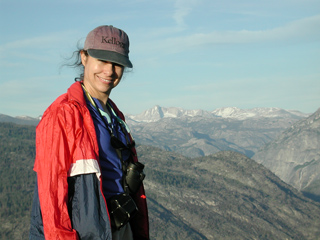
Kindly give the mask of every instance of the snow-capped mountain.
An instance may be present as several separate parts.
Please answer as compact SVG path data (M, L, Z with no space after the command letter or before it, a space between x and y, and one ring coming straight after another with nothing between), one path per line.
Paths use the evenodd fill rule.
M126 115L126 118L138 122L154 122L159 120L163 118L171 118L190 117L200 116L203 117L213 117L212 113L202 110L186 110L181 108L173 107L165 108L167 107L161 107L157 105L152 108L147 110L140 114L136 115Z
M265 118L269 118L286 117L295 118L295 115L297 118L306 117L310 115L310 114L303 113L295 110L286 110L279 108L259 108L245 109L241 109L234 107L228 107L224 108L219 108L211 112L216 116L219 116L223 118L231 118L235 119L242 120L249 118L258 118L262 117Z
M37 125L41 118L41 116L40 116L37 118L35 118L27 116L21 116L13 117L3 114L0 113L0 122L10 122L18 124L27 125Z
M174 118L191 117L214 118L229 118L237 120L242 120L250 118L279 118L277 117L286 118L300 118L307 117L311 114L303 113L298 111L292 110L286 110L279 108L259 108L245 109L241 109L234 107L228 107L215 109L214 111L194 110L188 110L180 108L172 107L167 108L165 107L155 106L152 108L147 110L140 114L136 115L127 115L127 120L131 120L135 122L155 122L161 119L166 118Z
M230 107L218 108L212 111L207 111L199 109L191 110L175 107L161 107L157 105L137 115L126 114L126 120L132 122L155 122L161 119L166 118L191 118L195 117L208 118L222 118L238 120L243 120L251 118L287 118L298 119L307 117L311 115L311 114L298 111L294 110L287 110L279 108L262 108L242 109L235 107ZM20 123L24 122L28 124L32 124L39 122L42 117L34 118L27 116L22 116L12 117L4 114L0 114L0 122L15 122Z

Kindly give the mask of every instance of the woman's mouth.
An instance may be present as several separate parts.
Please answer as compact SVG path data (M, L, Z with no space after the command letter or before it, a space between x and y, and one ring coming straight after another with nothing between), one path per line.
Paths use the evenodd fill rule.
M107 83L112 83L112 80L103 78L99 76L97 76L102 82Z

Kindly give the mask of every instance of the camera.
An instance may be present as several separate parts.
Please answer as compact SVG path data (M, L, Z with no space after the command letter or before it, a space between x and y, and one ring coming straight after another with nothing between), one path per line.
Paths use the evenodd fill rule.
M138 209L134 201L131 197L131 196L125 193L117 195L116 195L109 199L107 204L109 213L111 218L111 225L113 230L118 230L127 224L132 217L138 212Z
M145 165L139 162L132 163L131 161L127 167L126 182L130 193L136 193L145 177L145 175L143 171Z

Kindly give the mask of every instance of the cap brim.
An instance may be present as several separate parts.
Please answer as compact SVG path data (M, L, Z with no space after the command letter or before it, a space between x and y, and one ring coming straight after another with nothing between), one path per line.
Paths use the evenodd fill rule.
M87 50L87 51L90 56L101 60L113 62L121 65L125 67L132 68L132 64L130 60L126 57L123 55L116 52L104 50L90 49Z

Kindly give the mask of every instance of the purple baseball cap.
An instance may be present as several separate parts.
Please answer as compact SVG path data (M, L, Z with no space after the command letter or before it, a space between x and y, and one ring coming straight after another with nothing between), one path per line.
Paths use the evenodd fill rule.
M132 64L129 58L129 39L127 35L123 30L116 28L111 25L104 25L96 28L91 31L87 36L84 46L84 50L86 50L90 56L101 60L113 62L121 65L127 67L132 68Z

